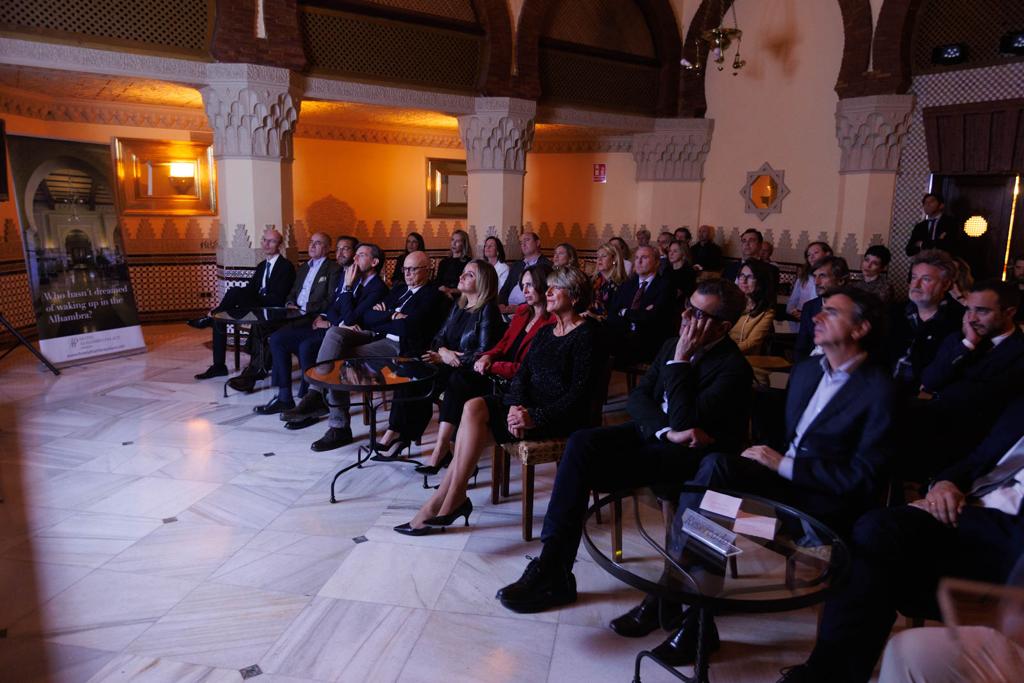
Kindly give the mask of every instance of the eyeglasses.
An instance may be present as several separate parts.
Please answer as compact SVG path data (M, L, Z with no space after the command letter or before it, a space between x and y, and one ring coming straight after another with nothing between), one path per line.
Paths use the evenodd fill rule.
M403 272L406 274L412 274L419 270L427 269L429 266L418 266L414 267L403 267Z
M756 280L755 276L752 274L741 274L736 275L736 281L741 281Z
M707 319L717 321L722 321L722 318L696 307L690 301L686 301L685 310L692 313L694 319L699 321L700 320Z

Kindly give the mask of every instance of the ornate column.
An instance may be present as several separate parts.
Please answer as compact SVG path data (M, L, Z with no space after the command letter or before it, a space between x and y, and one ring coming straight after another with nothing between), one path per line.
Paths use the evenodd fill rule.
M293 155L292 138L301 103L299 90L292 83L292 72L286 69L250 64L215 63L208 65L208 85L200 89L213 134L218 183L220 231L218 239L218 273L221 295L230 282L245 279L262 257L260 238L266 227L275 227L285 235L285 248L294 251L294 240L289 230L293 220L292 166Z
M654 132L633 135L632 152L636 165L638 221L654 233L684 225L695 228L699 221L704 164L710 149L714 121L710 119L657 119Z
M533 143L536 106L535 101L510 98L476 98L475 113L458 117L460 135L465 149L469 182L468 230L477 254L482 253L482 244L488 235L498 235L506 246L506 250L514 253L518 248L518 231L522 223L523 205L523 184L525 172L526 155Z
M845 242L851 234L857 241L859 256L874 240L889 244L895 184L903 141L909 126L914 95L902 95L876 95L838 100L836 112L836 133L841 152L839 204L837 215L837 230L840 242Z

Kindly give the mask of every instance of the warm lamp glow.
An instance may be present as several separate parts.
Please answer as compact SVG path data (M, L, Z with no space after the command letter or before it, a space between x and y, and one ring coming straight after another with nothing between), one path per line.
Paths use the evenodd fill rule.
M964 230L967 235L971 237L980 237L986 233L988 225L986 220L981 216L976 215L969 218L964 225Z
M169 176L172 178L195 178L195 166L194 162L171 162L170 167Z

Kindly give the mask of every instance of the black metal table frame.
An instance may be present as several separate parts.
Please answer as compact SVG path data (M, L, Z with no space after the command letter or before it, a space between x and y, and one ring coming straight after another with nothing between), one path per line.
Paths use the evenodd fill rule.
M372 397L375 392L385 393L403 388L403 384L366 386L344 385L332 385L306 376L307 382L324 390L324 399L329 407L341 407L329 402L329 391L345 391L349 393L357 393L370 394L363 404L369 418L369 443L358 447L356 461L337 471L331 482L330 502L334 504L338 503L335 493L335 482L344 474L353 469L362 469L363 465L370 461L407 463L416 466L423 464L419 459L409 457L374 455L379 445L376 439L377 428L376 411L378 404L374 402ZM434 388L434 377L423 381L427 388L425 394L412 396L392 396L391 403L429 400ZM389 360L394 357L355 357L353 358L336 359L326 362L334 362L357 359L362 361L373 360Z
M829 582L829 586L821 591L804 595L772 600L741 600L725 598L706 598L673 590L659 583L653 582L631 573L599 550L584 525L583 541L589 553L600 567L626 584L658 597L689 605L698 610L698 630L693 676L687 676L658 658L652 651L642 650L635 658L633 683L641 683L640 670L643 659L649 659L685 683L709 683L709 621L715 614L725 612L767 613L796 610L819 603L825 599L835 583L843 578L845 569L848 565L848 555L844 544L832 530L814 520L835 539L833 557L826 572L810 585ZM632 497L638 530L643 538L667 562L686 577L689 573L675 561L644 529L639 513L639 502L633 488L604 496L588 509L587 519L600 514L600 509L614 504L618 509L624 497ZM720 491L729 495L767 504L801 518L811 517L790 506L759 496L728 491ZM787 561L787 583L789 565ZM765 546L773 545L770 540Z
M241 340L241 326L246 324L249 328L249 334L253 334L253 327L266 322L278 322L287 323L301 318L303 316L297 316L291 319L287 318L281 321L243 320L222 320L213 315L212 320L214 325L223 325L225 334L227 336L227 328L229 325L233 326L233 331L234 347L233 351L234 363L234 369L237 373L240 368ZM231 377L223 383L223 397L228 398L227 391ZM254 310L258 308L286 308L284 307L253 307Z

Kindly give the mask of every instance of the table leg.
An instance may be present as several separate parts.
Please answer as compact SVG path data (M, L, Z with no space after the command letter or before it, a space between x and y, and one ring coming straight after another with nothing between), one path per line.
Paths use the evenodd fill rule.
M649 659L674 676L685 683L709 683L709 659L710 653L706 643L710 635L710 625L711 615L706 609L699 609L697 622L698 632L697 646L695 656L693 676L687 676L676 669L662 661L650 651L646 650L640 652L636 657L635 662L633 683L642 683L640 675L641 662L645 659Z
M235 372L239 371L240 365L240 325L236 322L233 326L234 332L234 360Z

